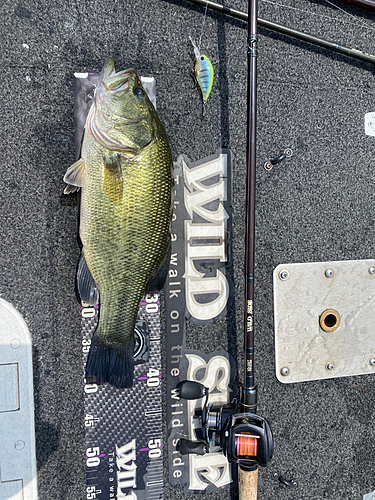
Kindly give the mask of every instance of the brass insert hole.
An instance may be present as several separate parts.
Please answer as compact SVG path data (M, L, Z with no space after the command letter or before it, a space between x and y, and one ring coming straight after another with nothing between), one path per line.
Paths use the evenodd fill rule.
M330 314L326 316L324 322L326 326L330 328L334 326L335 326L337 320L335 315L331 314Z
M320 317L320 326L324 331L328 332L332 332L336 330L340 325L340 317L339 313L335 310L331 309L324 311Z

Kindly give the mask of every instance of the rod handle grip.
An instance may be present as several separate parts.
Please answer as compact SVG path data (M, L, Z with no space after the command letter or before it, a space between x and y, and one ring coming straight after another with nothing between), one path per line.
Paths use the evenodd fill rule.
M257 500L257 494L258 472L258 468L252 471L248 471L244 470L240 467L238 469L238 484L239 500Z

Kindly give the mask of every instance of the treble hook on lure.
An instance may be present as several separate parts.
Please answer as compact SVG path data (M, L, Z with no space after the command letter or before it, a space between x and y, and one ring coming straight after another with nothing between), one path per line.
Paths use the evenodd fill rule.
M202 95L203 103L203 113L204 115L205 104L210 94L212 88L214 76L214 71L211 63L208 57L200 53L200 50L194 42L191 36L188 36L192 44L194 49L194 53L196 58L194 70L194 74L195 80L200 89Z

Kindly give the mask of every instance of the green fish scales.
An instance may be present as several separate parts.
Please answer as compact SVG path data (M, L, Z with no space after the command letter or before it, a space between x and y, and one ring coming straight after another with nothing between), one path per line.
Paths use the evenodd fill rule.
M81 159L68 170L64 179L68 184L66 192L82 187L80 225L80 236L83 246L83 271L78 273L78 287L84 300L90 293L87 288L97 287L100 298L100 311L98 327L93 338L86 369L86 380L98 383L106 382L119 387L131 387L133 376L134 328L141 299L149 283L157 274L165 259L169 246L172 179L172 159L164 129L133 68L115 74L113 60L105 66L86 122Z

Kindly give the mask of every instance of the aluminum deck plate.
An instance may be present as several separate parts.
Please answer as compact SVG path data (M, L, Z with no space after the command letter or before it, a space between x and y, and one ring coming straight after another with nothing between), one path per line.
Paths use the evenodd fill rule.
M21 315L6 301L0 298L0 445L0 500L38 500L36 469L34 405L32 350L32 343L30 334L27 326Z
M280 382L287 383L375 373L375 331L373 327L375 308L375 260L363 260L359 261L349 261L291 264L282 264L274 269L274 301L276 376Z

